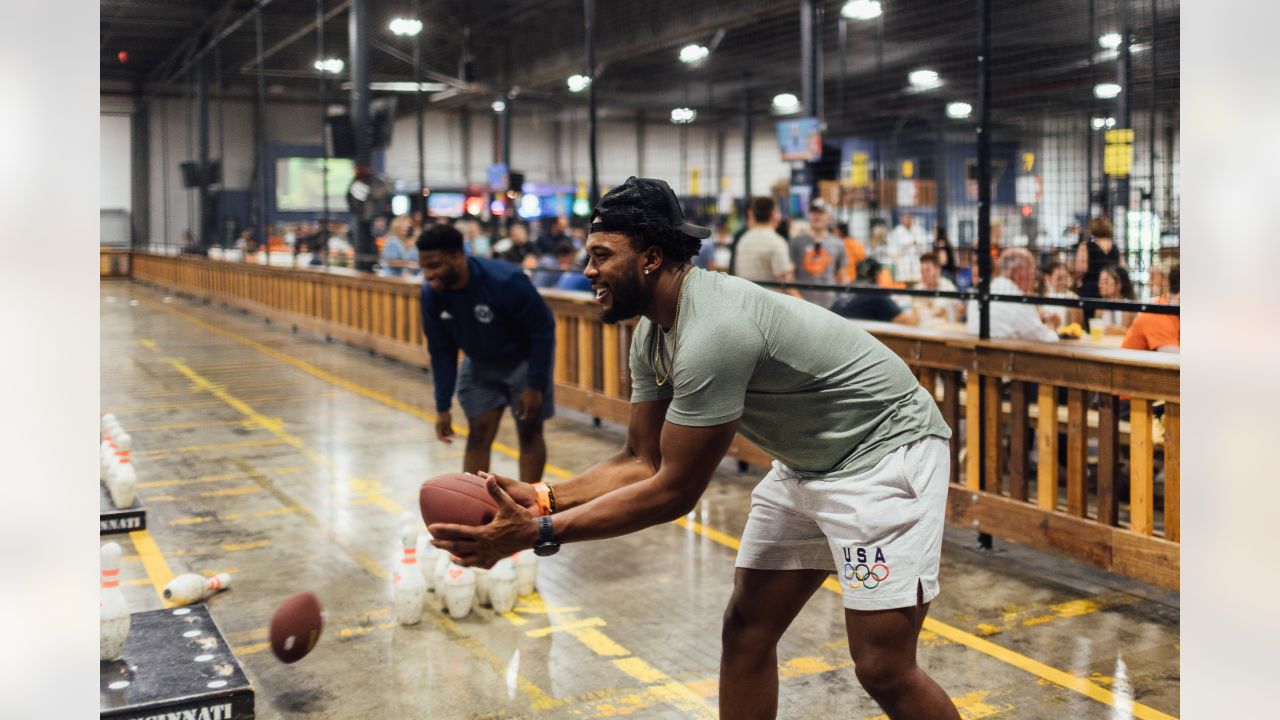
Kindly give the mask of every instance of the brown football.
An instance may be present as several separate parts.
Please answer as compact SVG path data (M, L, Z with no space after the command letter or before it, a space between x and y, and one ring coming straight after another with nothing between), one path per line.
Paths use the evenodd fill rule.
M273 616L270 626L270 641L272 650L278 659L285 663L294 663L306 656L314 647L321 633L322 625L321 607L316 597L311 592L301 592L285 600L278 608Z
M452 473L431 478L424 482L420 490L420 509L425 523L429 526L434 523L448 523L472 526L484 525L490 522L497 513L497 507L486 488L486 481L478 476L461 473Z

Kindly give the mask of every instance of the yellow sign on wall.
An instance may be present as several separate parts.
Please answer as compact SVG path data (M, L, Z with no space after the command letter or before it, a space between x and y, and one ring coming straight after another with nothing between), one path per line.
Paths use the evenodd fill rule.
M701 196L700 177L701 173L699 167L695 167L690 170L690 180L689 184L690 190L690 194L694 196Z
M1031 152L1025 152L1023 155L1024 172L1029 173L1033 170L1035 162L1035 154Z
M869 157L867 153L863 152L855 152L852 157L852 162L850 168L850 180L853 188L864 188L869 186Z
M914 162L911 160L904 160L901 164L901 179L909 179L913 178L914 172Z
M1104 173L1109 176L1116 177L1127 177L1130 173L1132 164L1134 131L1130 129L1112 129L1105 132Z

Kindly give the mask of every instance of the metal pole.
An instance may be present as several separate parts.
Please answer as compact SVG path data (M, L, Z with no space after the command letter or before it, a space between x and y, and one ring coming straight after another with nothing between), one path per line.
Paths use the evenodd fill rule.
M160 130L162 150L162 199L163 221L162 235L165 249L167 250L170 227L170 221L169 198L170 194L169 175L168 120L168 101L161 96L160 100L161 112L161 126Z
M977 60L978 68L977 178L978 186L978 249L979 337L983 340L990 339L990 283L992 271L990 225L991 181L990 106L990 55L991 49L990 6L991 0L978 0L978 31L980 47Z
M645 115L643 110L638 110L636 114L635 126L637 155L637 174L641 177L645 177L645 150L646 134Z
M225 173L225 148L224 93L221 77L221 54L219 45L214 47L215 84L217 91L218 138L218 160L220 168L219 187L216 220L216 230L219 246L225 251L226 246L225 227L226 216L225 201L225 177L221 176Z
M422 77L421 57L422 53L422 30L414 36L413 58L414 62L414 75L416 86L415 96L416 104L416 117L418 165L419 195L418 203L424 203L426 184L425 179L425 162L424 109L423 94L421 89ZM412 6L414 19L422 22L421 0L414 0Z
M595 54L594 21L595 6L593 0L584 0L584 25L588 75L592 79L588 88L588 152L590 168L589 202L593 209L599 200L599 188L597 146L597 86Z
M211 199L209 189L210 160L209 113L210 57L196 64L198 97L197 110L197 136L199 181L197 197L197 232L195 239L202 253L206 255L212 242L209 226L212 214L210 205Z
M1131 103L1131 51L1132 33L1127 3L1120 3L1121 23L1121 41L1117 62L1117 74L1116 81L1122 89L1116 98L1116 124L1118 129L1132 130ZM1130 172L1117 177L1115 210L1113 214L1114 240L1121 249L1122 256L1128 252L1127 241L1127 231L1128 211L1130 204Z
M255 111L256 169L258 192L257 235L259 243L264 247L268 244L267 229L266 151L265 102L265 77L263 73L263 40L262 13L254 14L256 52L258 57L257 70L257 100ZM246 255L249 249L245 247Z
M369 103L370 64L369 47L369 35L371 19L369 0L353 0L349 14L349 44L351 83L351 97L350 102L352 125L355 136L357 173L372 173L372 157ZM375 249L368 218L353 213L351 227L356 256L355 269L369 273L373 269Z
M1147 127L1148 133L1148 139L1149 211L1155 213L1155 190L1156 124L1157 102L1158 68L1158 9L1156 0L1151 0L1151 19L1152 27L1151 50L1151 84L1149 104L1149 114Z
M327 268L328 262L328 249L330 214L328 184L328 132L327 83L324 69L318 69L318 88L320 111L322 159L321 173L322 179L322 209L321 222L315 241L316 247L312 248L313 254L321 259L321 263ZM325 56L325 23L324 0L316 0L318 59L323 60Z

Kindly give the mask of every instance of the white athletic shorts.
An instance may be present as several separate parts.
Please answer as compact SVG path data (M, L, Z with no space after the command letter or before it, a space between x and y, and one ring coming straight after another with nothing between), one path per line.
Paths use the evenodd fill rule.
M947 440L930 435L893 450L868 472L847 478L799 480L795 472L778 462L752 492L752 504L736 562L736 567L769 570L816 569L835 573L843 591L844 607L855 610L882 610L914 606L917 602L917 583L922 588L923 602L931 602L939 592L938 573L948 491L950 458Z

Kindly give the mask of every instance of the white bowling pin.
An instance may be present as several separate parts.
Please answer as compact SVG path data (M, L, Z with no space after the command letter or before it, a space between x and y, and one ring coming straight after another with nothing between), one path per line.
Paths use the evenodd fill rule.
M433 574L433 586L435 590L432 602L433 607L438 611L445 609L444 590L444 580L447 570L451 563L450 553L441 551L436 553L436 562Z
M487 579L487 589L490 602L495 612L500 613L511 611L515 604L517 595L517 576L515 564L511 558L504 558L496 563L489 571Z
M100 444L100 479L106 482L109 478L110 471L115 459L115 448L109 439L104 439Z
M470 613L475 599L476 589L476 574L471 568L463 567L449 562L443 584L443 593L447 609L451 618L456 619L463 619Z
M473 568L476 578L476 584L475 603L480 606L485 606L489 605L488 581L489 570L477 567Z
M109 424L116 421L116 416L112 413L107 413L101 416L100 425L100 430L105 432Z
M101 593L100 598L100 660L107 661L119 659L125 646L130 626L130 612L127 602L119 585L119 571L122 552L120 546L113 541L100 546Z
M131 451L131 435L123 430L113 436L113 443L116 447L117 454L122 453L126 455Z
M417 531L412 525L406 524L401 527L401 536L403 555L395 575L394 586L394 596L397 621L402 625L413 625L420 621L427 592L426 584L417 565L416 551Z
M532 594L536 588L536 579L538 558L530 549L516 553L513 557L515 563L517 576L517 589L520 596Z
M431 591L434 587L434 575L438 549L431 545L431 535L424 531L418 534L417 541L417 564L423 577L427 590Z
M226 573L221 573L209 578L193 573L188 573L176 577L167 584L162 592L164 599L181 605L193 603L206 599L221 590L228 588L230 583L230 575Z
M109 471L107 487L113 504L118 509L124 509L129 507L133 504L136 493L137 477L131 462L127 456L122 457L118 456Z

